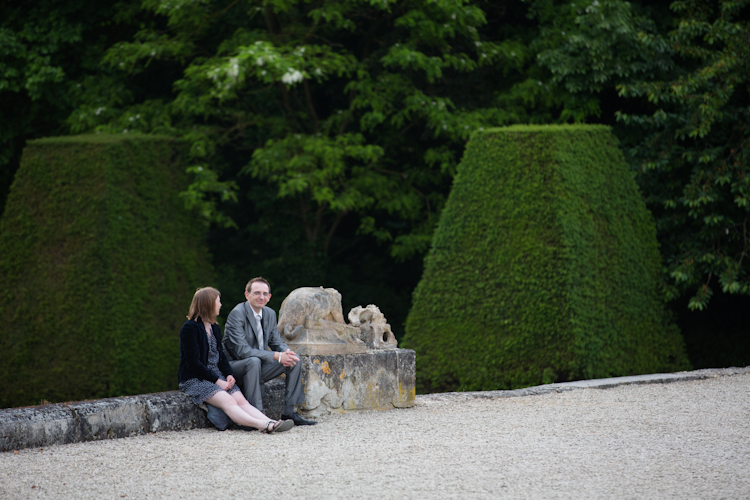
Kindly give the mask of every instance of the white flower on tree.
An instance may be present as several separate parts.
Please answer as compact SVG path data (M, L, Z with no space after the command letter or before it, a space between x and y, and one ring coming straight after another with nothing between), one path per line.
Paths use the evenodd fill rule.
M288 85L296 83L302 81L304 78L301 72L292 68L290 68L281 78L282 82Z

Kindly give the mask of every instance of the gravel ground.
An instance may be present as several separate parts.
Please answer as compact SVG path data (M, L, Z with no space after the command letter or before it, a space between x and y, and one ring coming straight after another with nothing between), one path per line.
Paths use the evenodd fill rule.
M415 408L330 415L319 419L319 425L268 436L257 432L201 430L157 433L133 438L65 445L0 454L0 499L50 498L135 498L360 498L600 498L750 499L750 373L705 380L581 390L522 397L499 398L435 395L419 396Z

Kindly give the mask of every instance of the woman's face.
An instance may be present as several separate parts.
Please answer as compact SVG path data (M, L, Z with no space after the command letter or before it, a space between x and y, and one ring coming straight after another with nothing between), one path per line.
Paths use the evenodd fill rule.
M215 301L215 315L218 316L222 305L220 300L220 296L219 298L218 295Z

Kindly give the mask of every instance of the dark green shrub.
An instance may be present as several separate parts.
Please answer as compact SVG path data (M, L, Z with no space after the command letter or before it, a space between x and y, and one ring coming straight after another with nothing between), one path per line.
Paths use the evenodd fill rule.
M689 369L680 332L665 318L662 300L657 288L661 269L654 225L612 134L605 126L515 126L476 133L469 142L434 238L406 325L405 346L417 350L419 391L509 389L549 382Z
M0 339L0 403L2 407L35 404L41 400L59 401L140 393L176 389L179 357L178 333L196 287L211 284L212 274L203 238L206 230L185 209L177 194L188 183L180 160L178 143L166 137L93 135L43 139L30 142L23 154L0 226L0 311L5 327Z

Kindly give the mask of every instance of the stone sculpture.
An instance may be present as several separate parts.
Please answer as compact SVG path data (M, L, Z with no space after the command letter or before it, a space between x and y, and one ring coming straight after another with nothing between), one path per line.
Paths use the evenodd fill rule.
M397 347L397 341L385 317L378 307L372 304L365 307L358 306L352 309L348 316L351 324L346 324L343 316L340 293L333 288L313 287L303 287L295 290L283 301L280 311L279 330L282 337L292 350L301 355L322 355L364 353L369 349L392 349Z
M352 325L360 328L362 334L361 338L369 348L380 349L392 349L397 347L397 341L384 315L376 305L370 304L365 308L358 306L352 309L348 315L349 320Z
M333 288L306 287L293 290L281 305L278 328L283 339L300 357L303 364L303 380L305 403L301 410L305 416L317 416L328 412L413 406L415 401L416 362L415 351L397 348L396 339L382 312L374 305L354 307L348 315L351 324L345 324L341 301L341 294Z
M349 354L366 352L368 346L361 340L361 330L344 322L340 293L332 288L303 287L292 291L283 302L280 310L279 331L283 339L293 351L300 355L331 354Z

